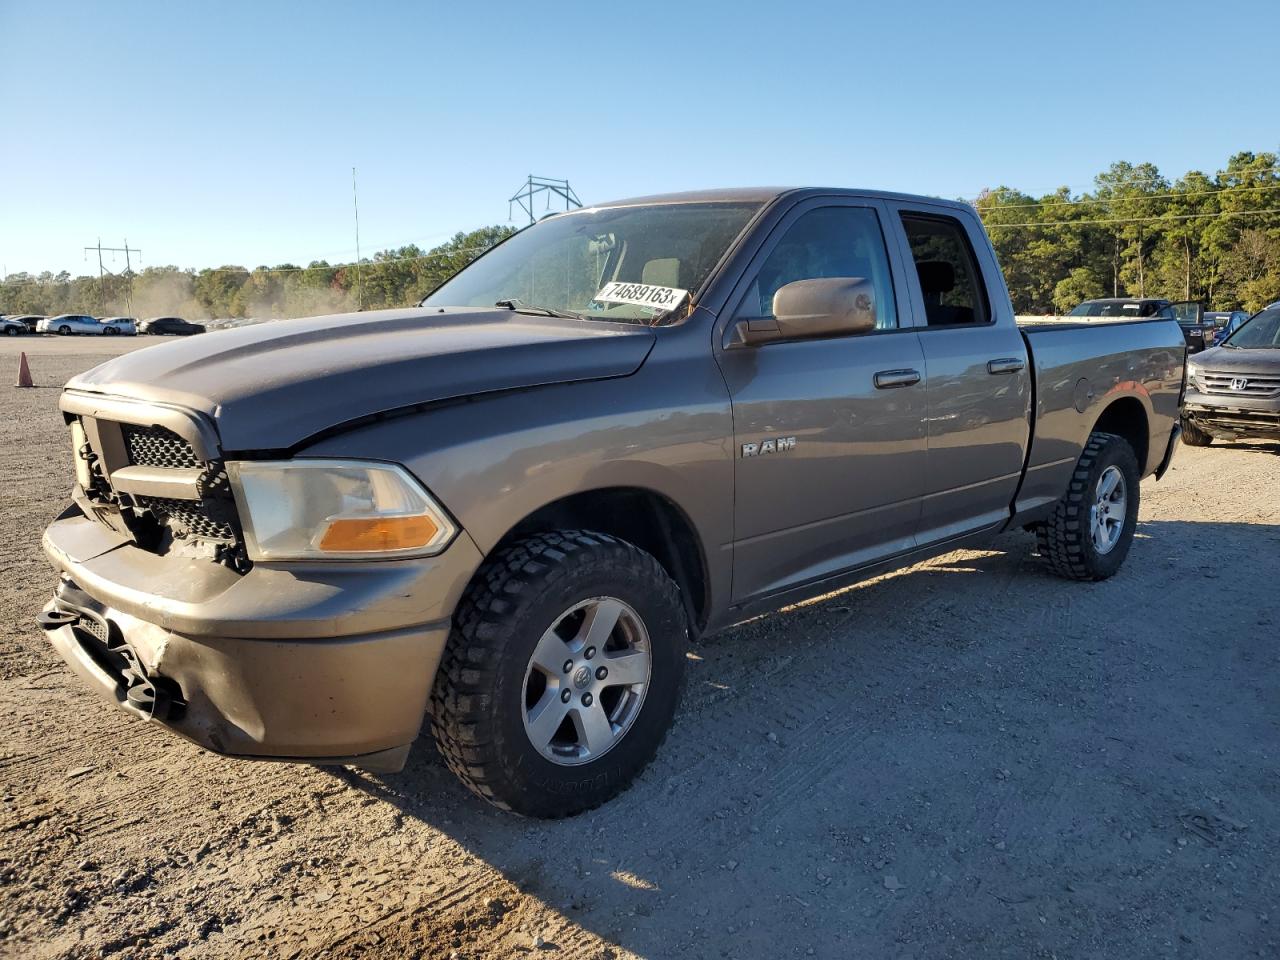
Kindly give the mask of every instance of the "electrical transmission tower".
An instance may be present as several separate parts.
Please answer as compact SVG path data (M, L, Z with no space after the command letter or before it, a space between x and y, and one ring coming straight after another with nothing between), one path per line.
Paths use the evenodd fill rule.
M102 253L123 253L126 258L126 270L127 282L125 290L127 312L132 314L131 290L133 274L131 266L130 254L138 254L140 259L142 250L128 246L127 237L122 248L103 247L99 238L96 245L83 248L86 254L90 251L96 251L99 265L99 290L100 308L105 315L106 305L104 285L104 274L109 273L115 274L105 268L102 257Z
M545 193L545 208L549 211L553 195L564 200L564 209L568 210L582 207L581 202L567 180L541 177L530 175L521 187L509 200L509 220L512 215L512 204L516 204L528 215L530 224L534 223L537 217L534 211L535 196Z

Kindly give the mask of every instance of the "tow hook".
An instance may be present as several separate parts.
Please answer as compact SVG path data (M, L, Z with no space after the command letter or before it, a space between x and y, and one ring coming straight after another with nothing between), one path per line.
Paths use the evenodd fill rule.
M109 671L119 686L124 688L124 699L128 707L145 718L162 721L176 715L185 705L180 690L174 682L164 677L150 675L131 646L108 629L105 643L99 637L97 642L112 662ZM80 624L87 616L72 610L53 608L37 614L37 622L42 629L49 631Z
M56 630L64 626L73 625L79 622L80 615L70 611L59 609L51 609L37 614L37 624L46 631Z
M128 666L120 673L126 687L125 696L128 705L149 719L164 721L169 717L175 703L176 685L164 678L149 675L134 650L126 642L110 645L110 651L125 661Z

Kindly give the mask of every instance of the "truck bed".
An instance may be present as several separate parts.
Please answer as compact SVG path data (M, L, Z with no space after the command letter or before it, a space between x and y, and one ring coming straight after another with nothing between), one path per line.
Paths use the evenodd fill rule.
M1149 429L1149 442L1137 454L1142 475L1154 469L1165 450L1178 417L1186 344L1178 324L1172 320L1108 318L1098 321L1059 323L1018 322L1032 360L1034 409L1032 440L1025 477L1015 505L1018 514L1043 508L1060 498L1091 428L1119 391L1132 394L1119 402L1142 405Z

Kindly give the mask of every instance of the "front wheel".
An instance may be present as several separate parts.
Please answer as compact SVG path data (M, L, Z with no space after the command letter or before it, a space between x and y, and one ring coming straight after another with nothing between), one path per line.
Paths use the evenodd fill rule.
M4 331L6 335L11 337L19 335L19 330L15 327L6 327Z
M1212 443L1213 439L1212 435L1202 430L1192 421L1184 417L1181 421L1182 430L1181 435L1182 442L1194 447L1207 447Z
M673 719L682 683L688 638L687 621L677 586L653 556L616 537L587 531L560 531L532 536L500 551L477 575L459 607L432 694L431 719L434 736L447 765L474 792L502 809L541 818L565 817L593 808L624 790L653 758Z
M1129 443L1117 435L1094 431L1089 437L1070 479L1068 489L1047 520L1037 527L1038 552L1054 573L1068 579L1096 581L1108 578L1116 573L1129 552L1135 532L1140 498L1140 479L1136 457Z
M67 325L61 325L58 329L58 334L62 336L67 336L71 334L71 328Z

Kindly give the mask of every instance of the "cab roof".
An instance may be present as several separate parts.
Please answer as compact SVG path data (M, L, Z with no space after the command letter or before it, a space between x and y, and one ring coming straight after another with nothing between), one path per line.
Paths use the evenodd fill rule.
M831 187L733 187L668 193L622 199L589 205L588 209L593 208L686 203L756 203L765 204L786 197L801 199L816 196L851 196L859 198L919 202L948 206L962 211L973 212L972 206L961 201L925 196L866 189Z

